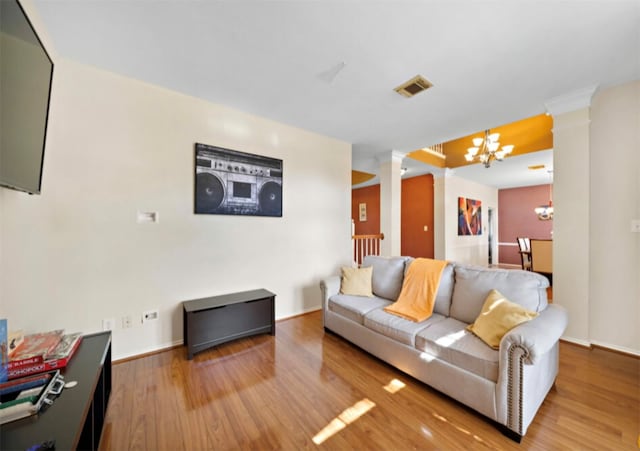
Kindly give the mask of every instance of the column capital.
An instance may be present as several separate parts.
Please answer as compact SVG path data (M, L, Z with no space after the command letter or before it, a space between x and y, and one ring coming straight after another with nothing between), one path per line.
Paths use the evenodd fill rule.
M552 98L545 102L544 102L547 113L555 116L566 113L590 107L592 98L598 86L594 85L592 86L577 90Z
M451 177L455 175L455 169L447 168L437 168L439 169L433 171L432 174L434 178L434 179L438 179Z
M396 162L401 163L404 158L407 154L406 152L401 152L396 150L387 151L378 153L376 157L379 163Z

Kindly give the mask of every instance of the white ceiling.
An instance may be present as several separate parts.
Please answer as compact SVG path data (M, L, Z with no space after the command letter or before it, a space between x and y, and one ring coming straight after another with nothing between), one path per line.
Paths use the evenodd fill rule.
M135 1L32 0L52 39L56 52L61 56L352 143L354 169L366 170L377 154L394 150L406 152L543 113L545 100L596 85L602 88L640 78L640 0L493 0L333 1L329 0ZM433 88L410 99L398 95L392 88L420 73L434 84Z

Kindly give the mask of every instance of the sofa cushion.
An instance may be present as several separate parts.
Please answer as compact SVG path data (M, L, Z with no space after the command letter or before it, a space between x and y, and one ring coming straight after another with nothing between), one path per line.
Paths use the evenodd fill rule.
M454 265L450 263L443 269L438 290L435 301L434 312L438 313L445 316L450 316L450 310L452 295L454 287Z
M404 275L406 257L385 257L370 255L365 257L362 263L363 267L373 267L372 282L372 290L375 295L382 298L395 301L399 296L402 286Z
M444 316L449 316L450 312L450 307L454 284L454 263L448 263L442 272L433 310L434 312ZM405 274L410 264L414 259L413 257L409 257L406 262L405 267Z
M374 296L375 297L367 297L338 294L333 296L329 299L328 306L329 310L345 317L360 324L363 324L363 318L365 314L375 309L384 307L391 304L391 301Z
M511 301L531 311L540 312L547 307L547 294L546 289L549 285L548 278L533 272L518 270L490 269L476 266L456 264L454 269L455 277L450 313L451 317L466 323L473 323L480 313L485 300L492 289L496 289Z
M494 289L488 295L481 312L473 324L469 325L467 328L492 348L499 349L500 341L505 334L514 327L522 323L529 321L538 316L538 313L530 311L519 305L511 302L504 297L500 292Z
M359 296L365 296L369 297L373 296L372 289L372 268L370 267L355 268L351 267L343 267L342 270L340 293L343 294Z
M443 315L435 314L425 320L420 322L416 322L408 320L393 314L388 313L382 309L375 309L364 315L364 326L390 338L413 347L415 344L415 337L418 332L429 326L445 319Z
M423 351L436 357L441 360L489 380L497 383L498 373L498 364L499 352L492 349L466 329L467 324L452 318L447 318L417 332L415 345L416 349Z

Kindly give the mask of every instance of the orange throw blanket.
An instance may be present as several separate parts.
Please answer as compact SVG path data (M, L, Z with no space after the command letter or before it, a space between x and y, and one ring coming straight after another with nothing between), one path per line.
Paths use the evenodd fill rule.
M447 263L446 261L421 258L417 258L410 265L404 279L401 292L396 302L384 308L385 311L415 322L419 322L428 318L432 315L436 297L442 273Z

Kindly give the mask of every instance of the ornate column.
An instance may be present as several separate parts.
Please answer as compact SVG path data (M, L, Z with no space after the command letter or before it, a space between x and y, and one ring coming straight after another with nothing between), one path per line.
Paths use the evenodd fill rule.
M445 198L446 200L446 180L454 174L454 170L445 167L444 169L433 172L434 182L434 259L446 260L447 254L446 252L448 239L447 214L451 215L456 213L447 212ZM453 233L457 233L457 229L453 228Z
M578 343L589 345L589 307L590 301L589 282L590 260L590 232L589 227L590 203L590 103L596 87L592 87L552 99L546 103L546 110L553 115L554 153L554 170L553 297L554 302L562 305L568 309L570 320L565 335Z
M381 255L388 256L396 256L400 255L401 249L401 164L405 154L397 151L392 150L378 155L378 160L380 164L380 230L384 235L384 239L381 244Z

